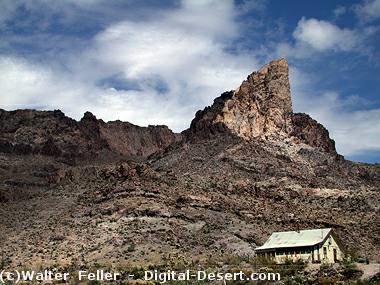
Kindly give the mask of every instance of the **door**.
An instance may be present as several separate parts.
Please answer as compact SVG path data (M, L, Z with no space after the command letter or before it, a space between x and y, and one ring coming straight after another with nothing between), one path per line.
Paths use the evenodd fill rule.
M338 261L337 256L337 249L333 249L333 251L334 263L336 263Z

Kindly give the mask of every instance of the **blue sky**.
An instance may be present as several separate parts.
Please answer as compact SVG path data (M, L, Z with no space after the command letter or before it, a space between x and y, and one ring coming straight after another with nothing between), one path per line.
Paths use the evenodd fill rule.
M380 99L379 95L380 53L380 0L345 1L257 0L246 1L186 0L167 1L75 0L58 1L48 0L1 0L0 8L0 107L9 110L20 108L61 109L69 116L79 119L87 109L105 121L120 119L140 125L165 124L177 132L187 128L196 111L211 103L213 99L225 90L235 89L247 75L268 61L281 57L286 57L290 65L290 76L294 111L308 113L328 128L337 145L338 152L355 161L380 162Z

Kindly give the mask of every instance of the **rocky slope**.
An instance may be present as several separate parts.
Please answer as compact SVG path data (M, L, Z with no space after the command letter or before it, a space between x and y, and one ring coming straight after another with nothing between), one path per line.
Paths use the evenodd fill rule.
M15 111L24 115L1 112L2 150L0 157L0 216L4 221L0 226L0 230L3 234L2 245L8 264L18 266L48 264L116 264L121 267L134 265L193 264L234 256L253 256L255 246L265 241L272 231L322 227L333 227L347 248L375 261L380 259L380 225L379 204L380 166L349 162L336 153L334 144L325 128L307 115L292 113L287 64L284 59L270 63L248 77L238 89L223 94L215 100L213 105L197 113L189 129L181 134L182 139L165 128L141 128L122 122L103 123L87 113L79 123L67 118L60 112ZM80 155L89 149L98 155L80 165L70 165L47 152L40 151L49 138L63 152L71 148L68 142L77 141ZM119 154L116 160L99 163L99 153L104 150ZM39 151L15 151L20 144L32 146ZM145 159L131 160L130 155L148 155L156 150L154 154Z

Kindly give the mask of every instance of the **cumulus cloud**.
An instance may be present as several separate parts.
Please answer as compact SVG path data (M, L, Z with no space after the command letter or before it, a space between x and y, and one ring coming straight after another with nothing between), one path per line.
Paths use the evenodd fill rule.
M8 109L30 108L44 110L61 109L69 116L79 119L85 111L90 110L99 117L108 120L123 119L141 125L163 123L173 126L182 127L182 123L184 123L183 114L185 107L181 106L181 103L174 100L169 101L164 99L160 100L156 97L157 93L153 90L135 91L117 91L112 88L102 89L82 81L78 81L75 76L51 70L49 67L34 64L22 59L9 57L0 57L0 84L1 88L0 97L1 107Z
M237 35L238 28L234 18L235 12L233 0L221 2L211 0L209 1L183 1L180 8L160 13L154 18L143 21L133 21L127 20L113 24L108 27L94 38L93 45L86 54L87 58L90 62L96 62L104 74L97 74L97 77L109 77L117 73L119 80L124 80L126 87L131 80L136 88L135 95L151 102L153 106L158 106L165 102L166 106L165 110L167 119L152 121L151 110L144 110L138 100L134 100L136 111L130 113L134 116L125 115L124 119L135 121L136 117L144 118L145 123L167 123L177 131L186 128L194 115L195 111L211 103L214 98L224 91L236 88L240 83L257 65L254 57L248 54L241 53L237 55L226 51L230 41L234 40ZM180 111L179 116L169 120L170 116ZM124 96L127 102L130 96L128 90ZM160 86L164 88L164 92L160 92ZM213 10L212 16L207 12Z
M277 43L275 50L275 54L284 57L288 57L297 59L310 58L319 54L325 54L337 52L354 52L361 55L371 57L371 46L367 44L373 34L377 32L378 28L374 26L360 26L350 29L346 28L342 28L329 21L320 20L313 18L308 19L302 16L292 34L293 38L293 41L285 41Z
M311 74L307 74L300 68L292 67L291 75L294 109L299 112L306 112L328 129L332 138L336 141L336 146L339 153L349 156L361 154L363 150L372 151L380 151L380 144L378 139L380 136L380 125L379 121L380 109L371 109L369 103L357 95L343 94L336 90L322 90L319 82ZM339 52L351 52L369 55L369 50L365 43L377 29L370 26L358 26L351 29L342 28L330 22L321 20L301 18L293 32L294 43L282 42L278 44L276 52L281 55L296 59L312 59L321 54L329 54Z
M224 91L236 88L247 75L257 67L255 58L246 53L233 54L226 51L231 41L236 38L238 29L235 19L236 13L233 1L182 1L180 6L144 19L144 21L126 20L111 24L93 38L87 48L67 55L64 69L58 69L16 58L3 58L1 89L12 94L1 99L3 108L13 109L20 107L59 108L78 119L84 111L90 110L104 120L120 119L141 125L156 124L165 124L177 131L183 130L188 126L196 111L211 103L214 98ZM113 86L116 80L119 86ZM23 83L20 89L19 81ZM212 14L207 13L212 10Z
M346 103L344 99L335 92L326 92L311 100L315 106L307 108L310 115L325 126L330 132L331 137L336 141L336 147L338 152L347 156L357 155L363 152L363 150L370 151L380 151L380 145L379 141L380 133L380 109L364 110L356 110L348 111L343 107Z
M243 54L233 55L224 51L225 46L223 42L216 40L213 34L204 35L204 30L200 33L192 31L183 31L187 29L170 22L164 23L153 22L135 23L127 21L109 27L96 37L94 48L91 52L109 70L123 72L125 79L131 79L139 81L141 85L148 85L158 77L173 91L189 92L185 90L178 90L186 86L186 90L193 89L197 92L204 88L215 87L219 91L232 88L256 67L255 59ZM216 94L193 94L206 103ZM191 94L182 94L187 96Z
M71 110L68 114L75 114L75 106L87 104L82 95L90 90L88 88L71 79L64 74L59 74L47 67L31 63L24 59L2 56L0 59L0 84L1 88L0 97L2 107L7 109L28 108L46 109L59 108L62 106L67 110Z
M328 21L319 20L311 18L311 19L302 18L298 23L296 28L293 33L293 36L299 43L307 45L312 48L318 51L335 50L349 51L355 48L359 45L361 38L359 34L356 31L348 29L342 29Z

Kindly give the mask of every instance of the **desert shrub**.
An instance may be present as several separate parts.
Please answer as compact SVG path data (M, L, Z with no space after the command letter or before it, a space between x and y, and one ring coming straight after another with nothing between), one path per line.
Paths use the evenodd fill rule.
M226 254L227 255L223 255L223 259L221 260L224 264L233 265L237 266L244 262L249 264L250 260L249 256L234 255L230 255Z
M342 274L346 280L359 278L363 273L362 271L357 268L356 264L353 263L353 262L346 260L345 259L342 263Z
M294 261L290 259L286 259L284 263L285 264L280 264L276 266L275 270L283 277L290 276L294 276L299 272L304 270L306 266L306 262L301 259Z
M345 256L353 262L356 262L360 260L360 255L358 251L358 249L354 248L349 248L348 247L344 248L344 250Z
M130 244L127 249L128 252L132 252L135 251L135 245L134 244Z
M135 279L143 279L144 277L145 271L146 270L142 267L135 266L137 267L133 267L128 270L128 273L134 276Z
M271 258L263 256L257 255L252 260L251 259L249 263L253 265L253 266L256 270L263 267L268 267L273 268L277 266L276 262Z
M1 259L0 266L0 270L3 270L5 266L5 261L4 254L2 254Z

